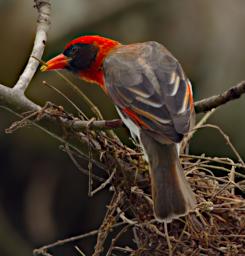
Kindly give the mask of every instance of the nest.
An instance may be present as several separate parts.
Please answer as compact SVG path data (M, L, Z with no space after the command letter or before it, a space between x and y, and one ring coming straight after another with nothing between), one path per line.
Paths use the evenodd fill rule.
M150 196L149 178L148 173L140 174L136 182L132 184L132 178L128 178L129 183L125 186L125 177L115 177L116 187L113 199L109 207L107 218L105 218L98 235L97 245L95 250L98 252L93 255L102 255L102 246L100 242L105 235L117 221L122 221L125 225L112 241L109 251L113 251L113 255L122 255L122 251L125 255L196 255L245 255L245 202L241 195L241 191L244 190L244 180L245 176L235 170L242 168L243 164L235 163L230 159L226 158L213 158L202 156L191 156L183 155L181 159L189 182L197 198L198 205L195 211L184 217L178 219L168 224L162 224L155 221L152 211L152 204ZM127 230L129 236L131 236L136 245L134 248L128 246L120 247L115 245L120 243L119 239Z
M194 131L206 127L213 128L219 131L237 158L237 163L228 158L211 157L201 156L181 155L181 162L188 180L195 194L198 203L195 211L168 224L157 222L153 216L149 173L147 165L143 159L141 149L136 146L134 150L122 144L113 133L90 129L93 125L93 120L88 121L85 131L72 128L73 121L78 120L70 114L66 114L63 108L48 104L43 110L27 115L20 121L13 124L7 131L11 132L30 123L30 119L39 121L43 118L69 120L69 125L60 127L67 137L74 138L83 145L88 145L88 156L68 142L64 144L63 149L79 169L89 176L89 194L93 195L103 189L108 189L114 193L100 228L85 234L59 241L53 244L47 245L34 251L34 255L53 255L48 252L56 247L92 236L97 236L93 256L106 255L129 255L133 256L174 255L245 255L245 200L241 197L245 187L244 163L229 139L219 127L212 125L204 125L205 117L197 126ZM88 170L84 170L79 163L79 159L86 159L88 166ZM76 247L80 254L84 255L81 248ZM125 236L130 243L125 244ZM93 151L93 160L91 157ZM188 139L192 136L192 132Z

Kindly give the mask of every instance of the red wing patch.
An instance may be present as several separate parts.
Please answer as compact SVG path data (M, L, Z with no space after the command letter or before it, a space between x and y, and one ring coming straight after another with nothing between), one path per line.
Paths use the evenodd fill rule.
M191 110L192 112L194 109L194 103L192 91L192 87L190 82L188 82L188 86L187 87L190 104Z
M141 127L143 127L149 129L151 128L141 119L140 118L137 114L128 108L124 108L122 111L129 117L130 117L130 119L134 121L134 123Z

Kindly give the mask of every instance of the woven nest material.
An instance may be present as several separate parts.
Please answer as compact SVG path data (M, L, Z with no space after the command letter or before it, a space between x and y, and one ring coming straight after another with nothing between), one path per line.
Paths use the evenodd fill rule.
M144 220L147 223L135 227L135 233L138 243L138 249L134 251L131 255L245 255L245 201L241 195L241 191L244 190L244 176L235 169L242 166L234 164L230 159L201 157L195 156L185 156L182 159L188 179L196 195L198 205L197 210L187 216L174 221L168 225L168 237L166 237L166 230L163 224ZM137 205L135 202L135 207L140 209L144 203L139 201ZM138 217L138 222L142 223L142 217ZM143 197L143 192L140 196Z
M95 180L89 186L91 195L108 188L113 194L110 204L99 229L85 234L63 240L36 250L34 254L50 255L49 249L82 239L89 236L98 235L93 256L106 255L132 255L150 256L157 255L161 256L168 255L215 255L240 256L245 255L245 201L242 196L245 189L245 165L240 156L228 138L219 127L212 125L203 125L204 122L194 129L206 127L213 128L219 131L237 158L239 163L235 162L228 158L181 155L181 162L184 168L186 176L195 194L198 203L195 211L168 224L158 223L153 216L149 173L147 165L142 157L141 149L137 147L133 150L124 145L109 134L102 131L91 130L89 126L83 132L63 127L66 136L75 137L77 141L88 146L89 153L93 151L93 156L97 155L96 159L88 159L88 172L79 166L78 159L87 159L84 153L66 144L63 148L68 154L76 166L90 177L90 181ZM73 122L73 116L64 112L63 108L52 105L36 113L36 118L41 119L47 115L52 118L68 118ZM28 124L29 117L14 124L9 128L14 130ZM129 242L122 245L122 239L126 237ZM35 113L29 116L35 119ZM93 165L98 167L93 170ZM102 173L104 176L101 180Z
M110 170L117 169L111 182L114 192L112 200L108 207L108 211L100 228L98 231L97 242L93 256L106 255L102 253L105 249L104 241L112 241L107 251L107 255L143 255L141 256L164 255L245 255L245 201L242 196L245 186L244 164L238 154L238 158L242 163L234 163L230 158L213 158L202 156L195 156L181 155L181 161L183 166L188 180L196 196L198 204L196 210L185 217L180 218L166 225L157 222L153 216L150 183L148 168L141 155L140 149L134 151L126 147L107 141L106 145L102 145L103 159ZM114 225L119 222L125 223L122 229L112 238L108 239L108 235ZM134 245L119 246L121 237L131 238ZM97 142L102 140L97 138Z

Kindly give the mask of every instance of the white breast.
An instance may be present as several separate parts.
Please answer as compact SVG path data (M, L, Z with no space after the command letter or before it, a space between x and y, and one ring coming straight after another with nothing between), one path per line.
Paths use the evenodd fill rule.
M119 115L123 122L130 131L131 135L131 136L137 145L139 143L141 146L143 150L145 160L148 162L148 157L142 143L141 144L140 135L140 129L130 118L126 116L121 112L119 108L116 107L117 110Z
M139 131L139 127L128 117L123 114L120 109L116 107L118 113L123 122L130 131L132 137L135 141L139 141L139 136L140 132Z

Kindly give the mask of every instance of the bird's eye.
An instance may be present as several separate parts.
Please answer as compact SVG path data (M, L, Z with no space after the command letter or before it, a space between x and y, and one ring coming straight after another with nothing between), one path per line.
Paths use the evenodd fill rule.
M72 47L71 51L71 55L74 56L78 53L79 50L77 46L73 46L75 47Z
M65 50L63 53L64 55L71 58L75 58L78 54L80 50L80 47L76 45L74 45L66 49Z
M92 65L95 60L97 55L98 49L95 45L91 44L77 43L65 49L63 53L65 56L69 58L69 62L68 69L73 70L71 71L75 72L87 69Z

